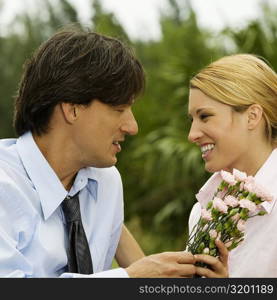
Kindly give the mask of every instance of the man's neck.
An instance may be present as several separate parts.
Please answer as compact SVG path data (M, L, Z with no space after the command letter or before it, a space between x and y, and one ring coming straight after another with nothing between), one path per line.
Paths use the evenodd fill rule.
M70 190L74 182L76 175L80 168L74 161L70 147L66 142L69 141L56 133L48 133L50 134L45 134L41 136L33 135L34 140L43 155L60 180L66 190Z

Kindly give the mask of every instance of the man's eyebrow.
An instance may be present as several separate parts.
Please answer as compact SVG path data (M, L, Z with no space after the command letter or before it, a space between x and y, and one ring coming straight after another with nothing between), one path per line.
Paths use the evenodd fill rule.
M131 103L121 103L123 104L119 104L115 105L115 107L124 108L131 106Z

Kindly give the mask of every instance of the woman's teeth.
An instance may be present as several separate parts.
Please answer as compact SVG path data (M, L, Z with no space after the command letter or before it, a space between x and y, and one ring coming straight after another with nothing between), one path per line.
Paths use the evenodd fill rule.
M201 146L201 150L202 154L204 154L208 151L212 150L213 149L215 145L213 144L207 144L203 146Z

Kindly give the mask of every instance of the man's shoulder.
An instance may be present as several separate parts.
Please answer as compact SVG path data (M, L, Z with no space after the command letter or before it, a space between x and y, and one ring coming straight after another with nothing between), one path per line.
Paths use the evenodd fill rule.
M3 150L9 150L9 148L15 145L17 141L17 139L15 138L6 138L4 139L0 139L0 148L1 152Z
M11 165L18 162L19 161L19 157L16 149L16 145L17 139L11 138L9 139L0 139L0 164L2 163L11 164Z
M18 177L19 174L23 175L23 177L26 177L26 173L22 164L22 162L16 148L17 139L0 139L0 182L5 181L6 179Z
M21 189L18 183L19 176L18 175L19 173L14 170L14 168L7 166L0 161L0 197L9 195L9 196L13 197L21 193Z
M25 187L20 180L20 178L16 172L14 172L13 168L3 168L0 164L0 210L2 214L0 218L3 220L4 216L9 216L15 222L20 223L21 221L26 223L26 219L31 218L34 214L29 204L30 200L25 192Z

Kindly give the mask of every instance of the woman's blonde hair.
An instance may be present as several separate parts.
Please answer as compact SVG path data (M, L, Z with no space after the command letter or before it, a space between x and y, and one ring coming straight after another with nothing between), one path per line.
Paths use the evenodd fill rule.
M237 54L224 57L212 63L203 69L190 80L190 88L198 88L206 95L222 103L232 106L235 111L243 111L253 104L259 104L263 108L264 116L266 123L266 132L271 142L277 142L277 73L271 68L261 59L255 55L247 54Z

